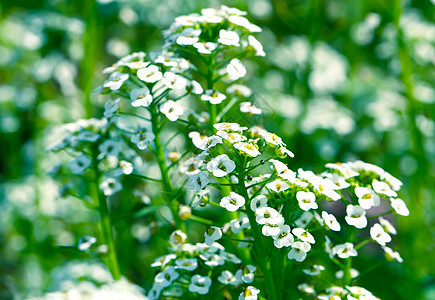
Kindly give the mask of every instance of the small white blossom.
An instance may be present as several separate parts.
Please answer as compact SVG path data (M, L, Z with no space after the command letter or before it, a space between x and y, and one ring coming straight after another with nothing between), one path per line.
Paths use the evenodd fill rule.
M188 189L193 191L197 192L204 188L209 182L209 173L206 171L202 171L198 173L193 175L189 180L188 183Z
M314 193L311 192L299 191L296 194L296 198L298 201L299 206L302 210L307 211L311 209L316 209L318 208L318 204L315 202L316 198Z
M238 219L234 219L230 221L230 225L232 232L236 234L240 233L243 229L250 228L249 218L244 214L242 214Z
M218 177L223 177L234 171L236 165L225 153L214 158L209 162L207 164L207 170L213 174L213 176Z
M278 193L286 190L289 189L289 185L284 181L278 179L266 184L266 186L267 188L274 191L274 192Z
M294 241L294 238L290 231L292 231L291 230L290 226L284 224L280 224L282 225L279 225L279 233L273 236L274 242L274 244L277 248L288 247L292 245Z
M120 142L113 140L107 140L100 144L98 148L101 156L103 157L107 157L111 156L118 157L118 156L122 150L122 145Z
M226 70L228 77L231 81L234 81L245 76L247 72L246 69L240 60L235 58L236 59L232 59L228 65L227 64Z
M137 89L133 89L130 93L130 97L132 101L131 104L134 107L148 107L151 103L153 99L152 95L147 87L142 87L144 88Z
M238 270L235 275L237 279L238 279L244 282L245 283L252 283L254 280L254 272L258 269L254 266L252 265L248 265Z
M205 91L205 93L201 96L201 100L210 102L212 104L217 105L215 104L220 104L222 101L226 99L226 96L218 91L216 90L209 89Z
M385 220L382 216L378 218L381 225L387 233L389 233L395 235L397 234L397 231L393 225L386 219Z
M110 196L118 192L122 189L122 186L120 182L114 178L106 178L106 179L102 181L99 187L103 192L105 196Z
M274 218L267 218L265 223L263 227L262 228L262 234L265 236L274 236L280 233L280 228L279 226L284 224L284 219L282 215L280 214Z
M359 271L353 268L350 269L350 274L352 279L357 277L360 274ZM342 270L340 270L336 272L335 275L337 279L342 279L344 275L344 271Z
M204 234L205 239L205 243L207 246L211 246L214 242L222 237L222 232L221 228L215 226L211 226L207 228Z
M226 197L223 197L220 202L220 206L228 210L229 211L235 211L237 210L245 204L245 198L242 196L234 192L230 192L230 195Z
M238 84L234 84L230 86L226 90L228 94L234 94L237 96L242 96L246 98L250 97L252 94L252 90L248 87L244 85Z
M170 100L167 100L160 108L160 112L164 114L170 121L176 121L184 112L183 107L178 104L174 101Z
M402 263L403 263L403 260L399 253L386 246L385 246L383 247L382 247L385 253L385 256L387 260L392 261L396 260L397 262Z
M152 264L151 263L151 267L165 267L168 263L177 258L176 254L170 254L156 258Z
M199 53L204 54L210 54L216 49L218 45L217 43L207 42L198 42L192 45L196 48Z
M370 188L364 187L356 187L355 189L355 193L358 198L359 205L363 208L365 209L369 209L374 206L379 206L380 204L380 199L378 195Z
M239 42L240 39L238 34L237 33L233 31L229 31L222 29L221 29L219 33L219 35L218 42L224 45L231 46L236 46L236 47L240 45Z
M307 275L312 276L316 276L320 274L321 272L325 270L325 267L321 265L314 265L309 269L305 269L301 270Z
M242 102L240 105L240 111L249 115L258 115L262 113L262 110L254 105L253 103L249 102Z
M256 145L249 143L244 142L240 142L233 145L233 146L240 151L244 152L246 154L251 157L255 157L261 154L258 149Z
M68 167L70 168L72 173L78 175L78 174L82 174L91 164L92 163L92 159L83 154L77 156L74 160L68 163Z
M396 197L397 195L397 193L393 190L391 188L387 183L376 180L373 180L372 185L373 188L376 193L385 195L389 197Z
M266 196L262 195L259 195L257 196L251 200L251 202L250 207L252 211L256 212L256 210L265 207L267 207L267 202L268 200Z
M409 211L405 203L402 199L398 198L390 198L391 207L396 211L396 213L402 216L409 216Z
M201 34L201 29L185 28L177 38L176 41L177 44L182 46L191 45L195 44L199 39L199 35Z
M173 266L170 266L166 268L161 272L156 275L154 281L162 288L164 288L170 286L174 280L176 280L179 276L179 272L178 274Z
M346 222L350 225L354 226L359 229L365 228L367 225L366 211L360 206L358 205L348 205L346 209L347 215L345 218Z
M382 246L384 246L392 240L391 236L386 232L385 232L383 228L380 224L376 223L370 229L370 234L373 240L374 240L379 244Z
M162 79L162 83L167 87L174 90L179 90L183 89L187 86L187 82L186 78L183 77L172 72L167 71L169 72L165 72Z
M147 148L149 144L153 141L155 137L153 133L149 131L143 131L136 134L132 135L131 140L132 143L136 144L137 147L141 150L143 150Z
M77 134L76 138L78 141L95 142L100 138L100 134L87 130L82 130Z
M192 140L193 144L199 149L203 150L207 150L216 145L222 143L222 138L217 136L212 136L208 137L198 132L191 132L190 131L189 136Z
M196 258L184 258L186 259L179 260L175 260L176 268L178 269L182 269L186 270L191 271L195 270L198 266L198 263Z
M301 216L295 221L296 226L301 227L299 228L304 228L311 222L314 217L314 216L311 212L307 211L304 211Z
M226 270L224 270L218 278L217 277L218 281L225 285L231 285L236 286L242 283L240 279L236 278L230 271Z
M288 258L290 259L294 259L299 262L301 262L306 259L307 253L308 252L309 252L311 248L311 246L309 243L305 242L294 242L291 247L293 247L292 248L288 254Z
M239 295L238 300L257 300L258 298L258 296L257 296L260 292L260 290L252 286L249 286Z
M340 223L338 222L333 214L330 214L325 211L322 212L322 217L324 221L325 226L329 229L335 231L340 231L341 229Z
M263 48L262 44L253 36L252 35L248 36L248 41L250 46L254 49L255 53L256 56L260 56L264 57L266 55L263 49Z
M104 87L110 88L113 91L120 89L124 82L129 78L129 74L123 73L116 71L110 75L109 80L104 83L103 86Z
M255 214L256 212L256 222L261 225L263 225L267 223L270 219L278 218L280 216L279 212L274 209L275 208L267 207L261 207L263 208L256 209Z
M110 117L119 110L120 106L120 98L115 98L117 99L110 100L105 103L104 108L104 117L108 118Z
M306 230L302 228L294 228L292 231L293 234L302 241L305 242L309 242L307 243L314 244L315 242L315 240L313 236Z
M333 252L340 258L345 259L352 256L357 256L358 254L354 247L352 243L345 242L347 243L337 245L333 247Z
M143 81L149 83L153 83L158 81L162 79L162 74L159 69L158 66L154 65L150 65L150 66L138 70L137 73L138 78Z
M170 243L174 245L179 245L185 243L187 239L187 235L183 232L181 230L177 230L173 232L172 233L169 239Z

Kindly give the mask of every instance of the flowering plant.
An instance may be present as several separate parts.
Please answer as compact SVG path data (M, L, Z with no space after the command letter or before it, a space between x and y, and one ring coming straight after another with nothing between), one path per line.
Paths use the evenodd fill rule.
M397 231L384 215L395 213L406 217L409 213L403 200L397 197L402 183L380 167L360 161L326 164L326 170L319 174L299 168L295 171L291 169L293 154L280 137L256 123L262 112L251 89L241 83L248 71L241 59L251 56L265 56L262 45L255 36L262 29L251 23L240 10L223 6L219 9L203 9L200 14L181 16L163 33L165 41L161 51L152 53L137 52L122 58L104 71L109 77L97 91L115 97L105 103L104 118L78 121L63 128L69 133L51 149L58 151L63 150L74 157L66 166L54 171L57 175L65 176L70 184L72 172L82 184L65 190L83 199L90 208L99 211L101 232L100 240L90 237L82 238L79 249L101 255L116 281L123 275L117 259L116 234L110 219L123 211L114 211L112 205L116 200L125 202L126 194L142 200L143 205L136 213L141 217L152 215L162 217L159 226L170 230L165 243L168 249L150 265L157 271L147 297L151 299L189 299L202 296L215 298L224 296L236 299L292 299L287 285L297 286L298 297L324 299L377 299L371 292L357 285L359 277L371 270L372 266L360 271L353 267L361 248L373 242L381 246L387 259L402 262L399 253L387 246ZM307 275L306 283L294 283L299 274ZM203 235L198 235L194 223L203 224Z

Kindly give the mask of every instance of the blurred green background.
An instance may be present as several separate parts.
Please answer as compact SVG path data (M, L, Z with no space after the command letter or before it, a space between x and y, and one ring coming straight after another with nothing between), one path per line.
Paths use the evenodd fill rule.
M101 70L129 52L158 50L162 43L161 30L167 28L176 16L223 4L248 11L250 20L265 30L258 36L265 48L267 58L256 58L246 62L249 73L247 83L256 93L256 103L267 113L257 121L284 138L295 155L291 169L308 168L321 172L325 163L360 159L380 166L404 182L401 194L412 214L408 217L396 220L399 233L393 242L406 262L387 264L361 279L360 283L382 299L435 299L435 121L435 1L425 0L413 1L381 0L373 1L329 0L288 1L272 0L219 1L183 0L119 0L79 1L43 0L37 1L1 1L0 9L0 299L20 299L41 294L54 289L66 277L90 276L95 280L104 280L104 270L99 273L97 264L85 274L74 272L74 261L90 259L88 255L77 250L75 246L79 237L98 231L95 224L98 217L75 198L63 196L47 172L52 166L52 154L45 150L49 145L54 127L80 118L101 117L105 98L91 94L92 90L104 81ZM131 217L114 220L121 241L120 260L125 275L134 282L148 289L152 279L149 263L163 248L151 240L152 231L146 220ZM370 266L380 254L369 249L361 263ZM129 252L133 244L136 253ZM135 210L127 205L133 215Z

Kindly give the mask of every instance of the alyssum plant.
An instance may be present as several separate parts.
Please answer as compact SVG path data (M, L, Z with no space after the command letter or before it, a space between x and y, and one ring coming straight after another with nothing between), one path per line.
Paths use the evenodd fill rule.
M108 203L134 179L143 181L127 192L147 200L148 208L165 206L169 208L165 218L172 229L167 250L151 265L157 272L147 298L152 299L220 299L224 297L234 299L377 299L368 290L355 285L362 274L352 266L361 248L372 242L379 244L388 260L402 261L399 254L387 246L397 231L384 215L392 213L405 216L409 214L405 204L396 194L403 183L379 167L360 161L326 164L326 171L318 175L306 170L292 171L285 162L291 163L292 153L278 135L252 124L263 111L255 105L252 90L239 82L248 72L240 59L249 56L264 56L263 47L254 35L262 30L249 21L240 10L223 6L219 9L203 9L201 13L178 17L168 30L164 31L165 42L161 52L148 54L140 52L126 56L104 71L110 76L99 89L101 93L115 96L105 104L104 118L78 121L65 127L69 134L53 148L75 156L59 173L79 175L92 188L74 192L100 213L101 236L97 248L116 281L121 278L116 241L111 218L120 211L112 212ZM204 240L198 243L190 243L188 234L192 221L204 224ZM305 273L307 281L290 290L288 284L296 274ZM214 210L217 216L212 220L198 216L208 209ZM81 246L85 250L97 241L90 237Z

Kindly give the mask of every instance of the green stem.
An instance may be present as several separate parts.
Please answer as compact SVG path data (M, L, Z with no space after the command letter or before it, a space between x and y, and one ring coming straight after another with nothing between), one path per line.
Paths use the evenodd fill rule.
M107 265L112 275L115 280L119 280L121 278L121 274L117 257L114 239L113 234L112 225L109 211L106 197L102 193L99 187L99 182L101 175L98 166L97 154L95 153L93 156L93 167L95 175L94 180L98 204L98 208L100 217L100 225L102 241L107 247Z
M161 180L165 197L166 198L166 202L172 213L173 218L175 222L175 226L179 227L182 231L186 232L185 222L181 220L177 212L177 210L172 204L173 201L178 199L174 199L175 195L169 175L169 170L165 160L164 151L160 137L159 116L156 105L150 106L151 117L152 131L155 137L154 140L154 147L155 145L154 153L156 157L161 174Z
M254 252L257 252L256 256L258 259L258 263L265 277L265 286L267 294L267 299L272 299L270 300L278 299L276 290L275 285L275 277L272 271L270 260L265 253L268 253L267 248L264 244L264 242L260 228L256 221L255 214L252 210L248 209L246 211L251 227L255 242L254 247ZM248 202L244 205L249 208L249 199L250 199L245 186L245 174L246 162L244 162L243 166L239 175L239 192Z

